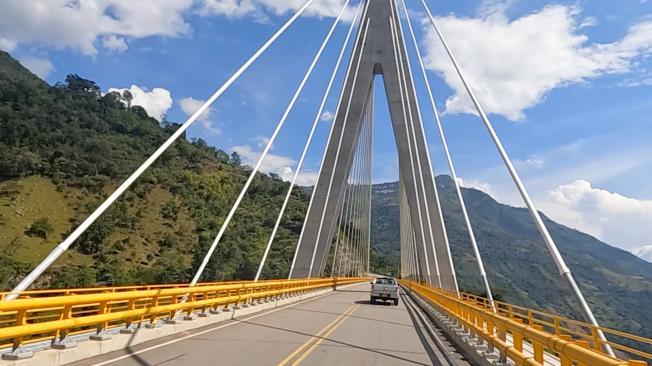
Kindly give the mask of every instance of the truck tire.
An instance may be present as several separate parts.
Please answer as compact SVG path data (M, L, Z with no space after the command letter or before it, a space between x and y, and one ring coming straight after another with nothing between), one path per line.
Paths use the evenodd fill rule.
M370 299L370 303L372 304L376 304L376 299L375 297L371 297Z
M397 299L395 299L394 302L394 306L398 306L398 304L399 300Z

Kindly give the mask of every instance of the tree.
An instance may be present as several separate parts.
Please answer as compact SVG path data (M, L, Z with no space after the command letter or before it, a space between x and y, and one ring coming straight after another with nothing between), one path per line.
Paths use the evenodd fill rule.
M84 92L89 93L97 97L101 96L101 91L95 82L87 79L82 78L76 74L70 74L66 76L65 83L67 88L74 91Z
M133 99L134 98L132 93L128 90L124 90L122 94L122 98L127 102L127 108L131 108L131 103Z
M237 152L233 151L231 155L231 161L230 161L232 165L237 167L240 166L241 166L241 160L240 156Z
M26 230L26 234L30 236L34 236L42 238L47 239L49 234L52 232L53 228L49 222L48 218L40 218L33 222L31 226Z
M136 105L137 106L133 106L133 108L130 108L130 110L137 114L140 118L145 119L149 118L149 114L147 112L143 107Z
M179 208L176 203L177 202L172 201L168 201L161 206L161 211L160 211L163 218L173 221L176 221L179 210Z
M105 221L104 219L99 219L78 239L77 250L83 254L92 255L96 255L101 254L104 240L108 238L113 231L113 226Z

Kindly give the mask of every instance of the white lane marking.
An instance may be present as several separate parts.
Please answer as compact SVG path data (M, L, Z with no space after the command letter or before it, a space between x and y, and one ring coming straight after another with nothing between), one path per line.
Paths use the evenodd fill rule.
M307 302L319 299L336 293L338 291L334 291L308 299L302 300L301 301L258 314L242 319L233 319L234 321L209 329L159 344L121 356L102 362L91 365L94 366L102 366L110 364L114 362L133 357L134 356L140 354L188 339L227 327L235 324L239 324L241 321L245 321L253 319L295 306Z

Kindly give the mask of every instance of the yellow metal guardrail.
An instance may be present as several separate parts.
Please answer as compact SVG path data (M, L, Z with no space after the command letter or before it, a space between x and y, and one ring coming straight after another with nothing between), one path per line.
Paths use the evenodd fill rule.
M314 279L228 282L199 284L195 286L179 285L115 287L84 289L25 291L16 299L9 301L0 301L0 349L11 347L17 349L25 344L49 340L55 340L75 334L93 332L101 333L109 328L154 323L161 319L169 319L181 314L191 315L196 312L204 312L235 304L247 303L253 300L300 293L351 283L366 281L366 278L330 278L326 279Z
M558 356L560 366L646 366L648 361L652 361L652 354L641 349L652 349L652 339L638 336L606 328L600 328L608 338L607 342L616 352L618 356L623 358L638 357L644 360L630 360L626 361L608 356L603 351L604 342L599 339L597 326L548 313L495 301L496 313L487 298L461 293L459 297L454 293L437 289L410 280L401 280L402 284L436 307L442 310L475 335L484 340L493 348L498 349L502 358L510 359L517 365L544 365L544 352ZM530 351L524 352L524 343L529 343ZM640 347L634 348L633 343Z

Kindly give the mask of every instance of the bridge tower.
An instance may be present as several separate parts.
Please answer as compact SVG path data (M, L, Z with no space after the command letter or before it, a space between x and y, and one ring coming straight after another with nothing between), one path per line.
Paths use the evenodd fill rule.
M398 155L400 180L405 192L411 225L416 238L418 256L423 259L419 264L423 279L434 286L456 291L457 285L428 150L397 7L396 0L369 0L365 6L334 119L334 124L301 237L294 267L290 276L294 278L317 277L323 273L335 230L338 213L344 200L343 194L354 156L356 142L361 132L366 108L373 102L374 81L380 79L384 83Z

